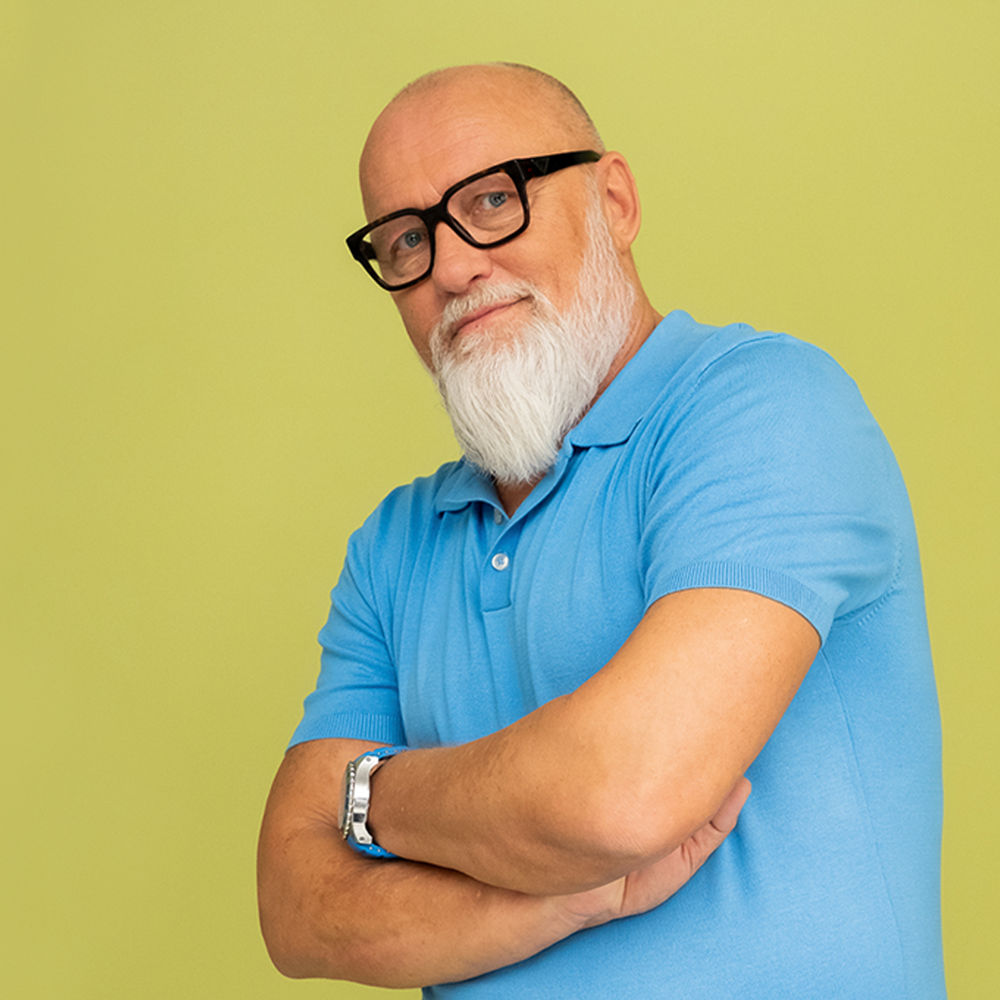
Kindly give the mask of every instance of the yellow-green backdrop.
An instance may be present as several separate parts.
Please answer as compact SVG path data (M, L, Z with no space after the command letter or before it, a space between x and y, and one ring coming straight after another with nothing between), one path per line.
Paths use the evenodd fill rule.
M388 489L455 455L449 427L395 320L391 304L348 258L341 239L361 221L354 162L371 116L400 85L429 68L468 60L529 61L565 79L587 103L610 145L629 154L644 196L645 224L636 255L655 304L716 323L737 320L794 333L829 349L854 375L894 445L910 487L921 539L945 733L944 934L953 1000L997 996L997 819L997 510L998 126L1000 19L993 1L506 0L502 3L188 0L30 0L0 7L2 296L2 548L3 790L0 993L16 998L170 998L362 997L380 992L342 984L285 982L269 965L257 932L253 878L254 841L266 789L318 665L315 640L349 532Z

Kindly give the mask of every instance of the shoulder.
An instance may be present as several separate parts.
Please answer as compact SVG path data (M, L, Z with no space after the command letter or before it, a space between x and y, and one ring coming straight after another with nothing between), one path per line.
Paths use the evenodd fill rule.
M837 361L821 348L783 332L763 331L744 323L715 326L700 324L688 317L683 339L688 351L679 372L690 391L702 387L712 388L717 381L741 380L771 390L797 385L827 384L851 395L857 395L857 386Z
M837 512L859 518L875 517L884 525L909 515L904 488L890 447L852 378L827 352L784 333L762 332L742 324L716 328L700 327L680 371L659 388L637 436L637 446L644 454L645 483L649 489L667 489L691 508L715 502L729 511L738 502L755 517L780 515L791 520L808 511L815 515Z
M852 380L825 351L791 336L739 326L700 329L680 371L661 387L637 435L649 537L670 554L659 562L659 593L725 566L730 584L761 592L754 573L764 572L797 582L820 601L807 615L823 636L835 614L857 609L881 595L894 577L901 539L912 531L908 503L890 448ZM802 611L808 603L790 603Z
M430 475L418 478L391 490L348 538L344 562L338 582L333 594L335 605L348 600L348 594L358 594L372 608L387 608L384 599L408 573L407 567L412 564L426 534L437 529L441 523L439 512L442 492L463 463L450 461Z
M745 323L716 326L700 324L685 313L670 315L670 329L653 333L661 339L645 361L645 376L658 383L658 390L647 412L646 419L657 425L687 425L693 418L715 426L731 420L741 424L745 433L749 425L768 431L775 422L792 422L797 426L832 427L863 423L874 427L874 421L853 379L828 353L816 346L782 332L760 331Z
M390 491L369 515L352 537L352 541L368 538L384 544L400 532L421 524L430 524L446 503L449 492L457 480L464 479L466 462L452 461L442 465L430 475L419 477Z

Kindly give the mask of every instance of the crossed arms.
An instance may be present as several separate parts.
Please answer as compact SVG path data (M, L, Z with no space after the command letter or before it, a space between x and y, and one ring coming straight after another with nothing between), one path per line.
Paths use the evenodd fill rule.
M343 767L371 744L349 740L318 740L292 748L278 771L265 814L259 849L259 897L264 937L277 968L288 975L351 979L384 986L409 986L467 978L522 960L582 928L655 907L680 887L732 829L750 787L742 775L773 731L818 650L819 638L808 621L784 605L745 591L706 589L669 594L653 605L615 657L577 690L548 703L491 736L460 746L411 751L390 759L376 774L370 824L378 843L407 860L385 862L359 856L344 844L337 829L337 792Z

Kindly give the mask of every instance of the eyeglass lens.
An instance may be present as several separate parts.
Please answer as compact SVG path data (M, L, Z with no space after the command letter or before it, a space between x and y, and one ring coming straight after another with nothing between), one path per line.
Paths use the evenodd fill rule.
M445 206L446 213L478 244L489 245L500 241L518 230L524 222L524 207L515 184L507 173L499 171L473 180L453 192ZM405 215L391 219L369 232L366 238L372 249L371 263L385 282L391 285L411 281L426 274L431 268L431 241L423 220L418 215Z

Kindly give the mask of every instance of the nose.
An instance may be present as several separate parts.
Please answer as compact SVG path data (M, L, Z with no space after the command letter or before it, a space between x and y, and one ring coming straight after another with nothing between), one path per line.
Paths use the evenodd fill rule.
M468 290L471 284L478 279L487 278L492 273L493 264L489 250L474 247L461 238L444 222L438 224L435 234L435 256L431 279L441 290L450 294L460 294Z

